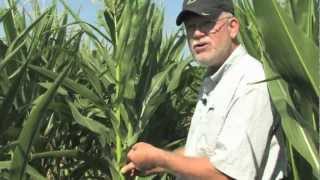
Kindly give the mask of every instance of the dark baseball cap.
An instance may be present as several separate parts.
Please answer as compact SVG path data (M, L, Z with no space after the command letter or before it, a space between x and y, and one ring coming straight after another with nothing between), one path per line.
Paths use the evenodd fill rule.
M189 14L197 14L197 15L209 17L215 19L224 11L227 12L234 14L234 11L233 4L232 0L184 0L183 4L183 8L182 10L177 17L176 22L177 25L181 25L181 24L185 19L185 17Z

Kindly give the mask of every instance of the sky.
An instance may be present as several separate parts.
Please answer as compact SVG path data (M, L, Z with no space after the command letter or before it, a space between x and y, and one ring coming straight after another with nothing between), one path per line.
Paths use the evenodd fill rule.
M77 13L80 9L80 16L82 20L92 23L90 24L95 24L96 22L96 14L97 10L102 8L100 2L103 0L67 0L68 3ZM182 1L184 0L156 0L154 1L164 6L165 16L164 27L166 33L175 32L173 31L177 30L177 26L175 25L175 21L176 17L180 10L182 6ZM38 0L40 3L40 5L45 6L46 4L50 4L51 0ZM18 0L19 4L23 6L27 6L25 5L32 0ZM5 7L7 0L0 0L0 8ZM4 27L0 26L0 37L3 36L3 28Z

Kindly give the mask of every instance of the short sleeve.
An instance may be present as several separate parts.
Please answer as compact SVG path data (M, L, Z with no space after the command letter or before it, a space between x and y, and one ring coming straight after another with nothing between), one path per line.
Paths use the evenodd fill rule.
M236 98L233 101L228 112L227 111L225 122L220 133L217 138L214 150L208 154L209 159L216 169L235 179L246 180L251 180L255 179L262 161L271 128L273 123L273 119L270 101L268 91L266 86L262 85L263 88L249 88L240 96Z

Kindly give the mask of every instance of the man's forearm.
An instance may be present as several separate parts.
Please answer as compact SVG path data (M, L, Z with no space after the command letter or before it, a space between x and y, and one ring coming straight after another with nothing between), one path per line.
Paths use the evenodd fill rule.
M214 167L207 158L188 157L165 151L162 151L161 155L159 157L159 165L162 167L175 174L188 177L191 177L195 179L208 180L228 180L229 178L225 175L220 172L216 169Z

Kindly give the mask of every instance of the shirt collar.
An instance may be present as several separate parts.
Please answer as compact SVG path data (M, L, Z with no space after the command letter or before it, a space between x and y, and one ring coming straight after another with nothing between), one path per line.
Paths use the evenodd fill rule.
M214 74L210 75L204 79L204 83L203 90L205 94L208 94L216 85L221 79L222 77L235 62L238 58L246 54L247 53L243 46L241 45L239 45L231 54L223 64Z

